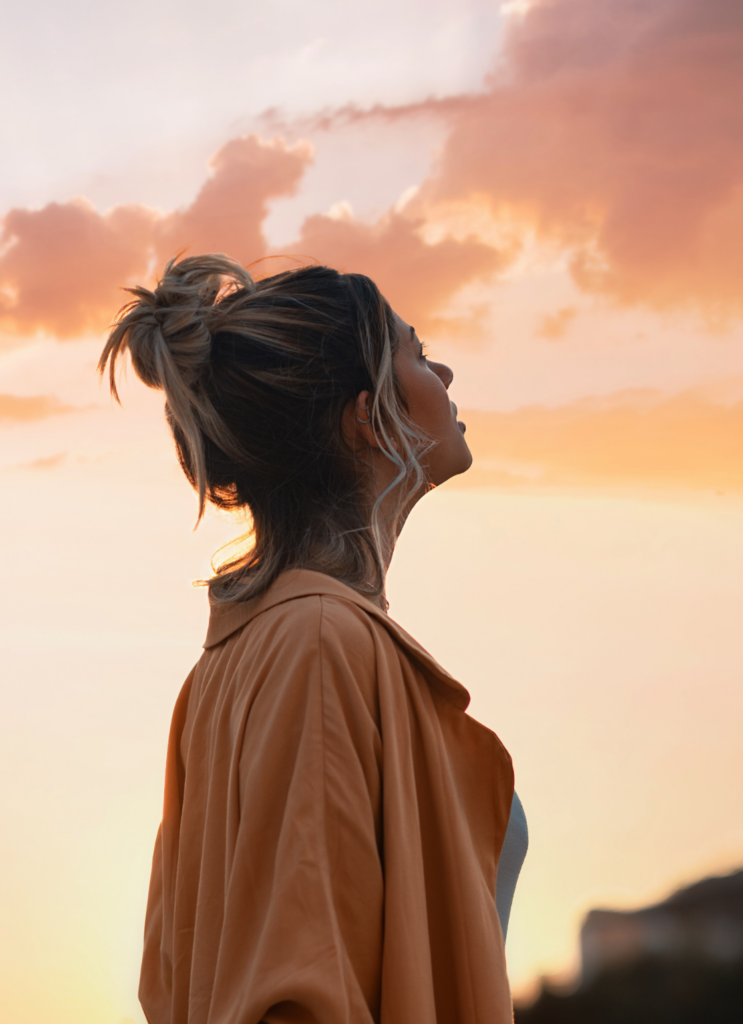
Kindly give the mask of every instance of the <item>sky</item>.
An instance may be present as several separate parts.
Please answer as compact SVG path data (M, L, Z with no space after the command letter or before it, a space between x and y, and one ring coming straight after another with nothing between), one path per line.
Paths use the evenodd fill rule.
M175 252L225 251L265 275L297 256L367 273L455 376L452 387L475 458L473 469L425 498L406 526L389 575L390 612L470 688L473 714L496 731L512 754L532 840L511 916L507 952L513 991L526 998L542 975L568 978L577 968L577 929L591 906L641 906L708 872L731 870L743 863L740 722L743 467L743 18L738 0L469 0L223 3L218 19L193 3L57 5L45 1L15 8L0 39L0 86L6 99L0 148L0 440L3 687L0 691L3 771L0 895L3 920L0 1008L19 1024L143 1024L135 994L149 863L160 811L167 730L174 699L204 640L206 592L190 583L209 574L210 557L240 526L214 513L194 532L196 500L179 473L163 421L161 397L129 379L117 408L95 378L95 362L126 285L151 282Z

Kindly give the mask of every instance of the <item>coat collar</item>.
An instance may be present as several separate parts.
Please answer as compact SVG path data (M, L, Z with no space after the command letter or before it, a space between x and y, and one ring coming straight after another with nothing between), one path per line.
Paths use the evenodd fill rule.
M332 596L356 605L382 625L399 645L404 649L426 670L430 680L439 693L463 711L470 702L469 692L399 625L377 606L343 583L323 573L306 569L294 569L283 572L265 593L251 600L226 604L210 604L210 618L204 648L208 649L217 645L257 616L273 607L294 599L309 596Z

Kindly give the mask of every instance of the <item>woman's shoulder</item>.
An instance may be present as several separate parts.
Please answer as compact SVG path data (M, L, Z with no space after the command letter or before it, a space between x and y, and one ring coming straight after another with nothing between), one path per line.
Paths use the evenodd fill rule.
M385 627L343 592L350 589L332 580L328 583L304 579L304 588L273 588L257 601L235 606L218 606L212 609L212 618L199 673L204 683L218 675L228 687L244 693L263 691L263 699L281 699L291 692L309 693L317 686L328 694L335 691L344 702L354 691L375 716L378 699L378 631Z
M296 653L315 654L331 665L352 670L354 675L365 674L374 667L379 634L385 628L362 608L341 596L333 594L305 594L275 604L247 623L236 642L253 648L266 645L274 649L289 648Z
M212 605L208 632L205 644L206 649L219 645L229 638L238 643L264 636L304 644L314 644L321 638L325 643L370 644L374 635L385 627L373 617L377 610L372 604L341 581L317 572L306 570L294 570L283 573L265 593L250 601Z
M335 657L341 666L349 656L356 666L374 664L382 658L388 672L395 672L399 663L409 663L424 673L434 689L460 709L466 708L470 698L464 687L454 679L403 629L375 604L340 580L312 570L296 569L283 572L266 592L252 600L213 607L205 648L221 647L229 637L229 647L254 648L259 643L266 652L280 648L306 653L321 650L326 658Z

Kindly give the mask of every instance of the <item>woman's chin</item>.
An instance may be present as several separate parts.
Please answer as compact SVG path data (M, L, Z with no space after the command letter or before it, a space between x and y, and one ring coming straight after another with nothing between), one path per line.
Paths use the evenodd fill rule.
M465 472L470 469L473 463L473 456L468 446L466 446L466 454L463 459L462 468L458 471L458 475Z
M469 447L465 438L466 425L458 420L457 425L461 433L460 438L460 442L457 447L458 449L458 460L459 466L452 475L459 475L467 471L473 465L473 455Z
M462 438L463 443L454 457L450 457L446 462L429 468L429 479L435 486L439 486L454 477L464 473L472 466L473 458L471 451Z

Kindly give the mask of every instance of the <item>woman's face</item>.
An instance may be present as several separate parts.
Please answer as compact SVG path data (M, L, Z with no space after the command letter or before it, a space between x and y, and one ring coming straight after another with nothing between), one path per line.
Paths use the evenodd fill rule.
M409 415L422 432L437 443L424 457L422 462L430 482L437 486L450 478L466 471L472 463L472 456L464 437L465 425L457 420L457 406L449 400L448 389L453 379L453 373L448 366L432 361L425 356L425 351L413 328L395 314L398 331L398 346L393 360L396 374L408 405Z

